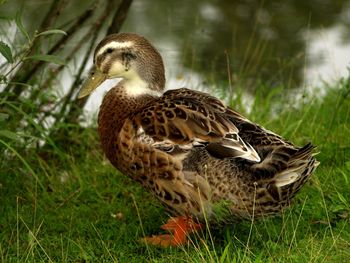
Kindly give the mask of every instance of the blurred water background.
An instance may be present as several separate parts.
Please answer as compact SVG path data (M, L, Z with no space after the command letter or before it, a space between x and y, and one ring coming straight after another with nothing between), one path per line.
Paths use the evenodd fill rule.
M267 1L257 0L181 0L173 1L153 0L149 1L134 0L122 28L123 32L135 32L145 36L159 49L165 61L167 80L167 88L179 88L184 86L216 93L226 98L233 94L236 86L243 86L248 96L253 96L256 88L262 85L274 88L282 86L290 91L289 97L302 92L315 92L315 95L322 95L323 84L333 82L346 74L350 58L350 0L271 0ZM27 29L32 32L38 25L40 14L48 7L51 1L34 1L26 2L22 20ZM0 17L12 17L23 4L23 1L6 1L1 5ZM60 81L62 95L70 84L75 73L73 68L81 62L78 57L67 68ZM115 82L108 81L88 102L86 107L89 112L96 112L103 93ZM70 14L79 14L84 7L90 5L92 1L71 1ZM11 23L2 23L1 30L8 32L9 40L16 35ZM92 63L92 57L87 67Z

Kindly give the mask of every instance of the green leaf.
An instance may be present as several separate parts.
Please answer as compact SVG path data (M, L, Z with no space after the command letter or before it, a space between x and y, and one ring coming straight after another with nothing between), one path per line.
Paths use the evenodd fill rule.
M29 88L33 86L31 85L26 83L16 82L11 82L13 81L9 82L8 84L15 85L23 86Z
M29 56L24 59L26 60L30 59L32 60L36 60L50 62L55 64L64 65L66 64L64 60L61 58L57 56L53 55L32 55L34 56Z
M0 130L0 137L4 137L14 140L18 140L19 138L17 134L11 131L7 130Z
M39 33L36 35L37 37L40 36L52 34L60 34L67 35L67 33L65 31L57 29L52 29L50 30L44 31L40 33Z
M4 121L8 119L9 115L10 114L2 113L0 111L0 121Z
M350 170L350 161L347 161L346 164L347 169Z
M7 79L5 75L0 74L0 84L7 84Z
M11 50L9 46L5 43L1 41L0 42L0 52L6 59L9 63L13 63L13 58Z
M24 27L21 20L21 12L19 11L16 13L15 22L17 26L21 32L27 39L29 42L30 40L30 38L28 33Z
M349 209L350 206L346 199L342 194L338 192L337 195L338 193L338 197L343 204L345 204Z

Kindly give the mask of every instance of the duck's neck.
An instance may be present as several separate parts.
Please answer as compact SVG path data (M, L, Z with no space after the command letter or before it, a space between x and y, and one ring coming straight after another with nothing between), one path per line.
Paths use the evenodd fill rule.
M150 92L146 92L142 93L148 86L139 86L135 94L130 94L130 87L125 88L125 82L122 81L115 87L110 90L105 96L100 107L98 118L98 129L101 142L104 151L109 158L109 152L113 151L112 148L121 128L125 121L132 113L137 112L147 104L156 99L157 99L156 93Z

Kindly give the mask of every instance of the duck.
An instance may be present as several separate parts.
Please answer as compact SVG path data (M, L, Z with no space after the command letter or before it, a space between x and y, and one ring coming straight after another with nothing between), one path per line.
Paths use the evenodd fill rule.
M135 33L119 33L106 36L96 47L93 57L94 69L78 93L78 99L89 95L107 79L120 79L105 95L98 113L98 131L103 151L110 162L117 170L138 182L151 193L174 215L161 227L170 233L143 238L144 242L165 247L184 245L188 240L188 235L203 228L203 222L222 224L231 222L235 219L253 219L279 214L290 205L291 200L312 175L319 163L315 158L314 147L310 142L302 147L296 146L278 135L249 120L217 98L205 92L184 88L165 90L165 72L163 60L157 49L144 37Z

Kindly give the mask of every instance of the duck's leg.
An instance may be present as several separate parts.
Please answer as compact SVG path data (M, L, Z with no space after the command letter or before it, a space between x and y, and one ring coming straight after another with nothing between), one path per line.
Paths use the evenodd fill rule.
M187 235L193 232L195 232L202 228L202 225L192 221L194 220L190 217L181 216L179 217L170 218L167 223L161 226L162 229L172 232L172 234L167 234L154 236L150 237L146 237L142 239L145 243L165 247L174 246L179 246L185 244L187 240Z

